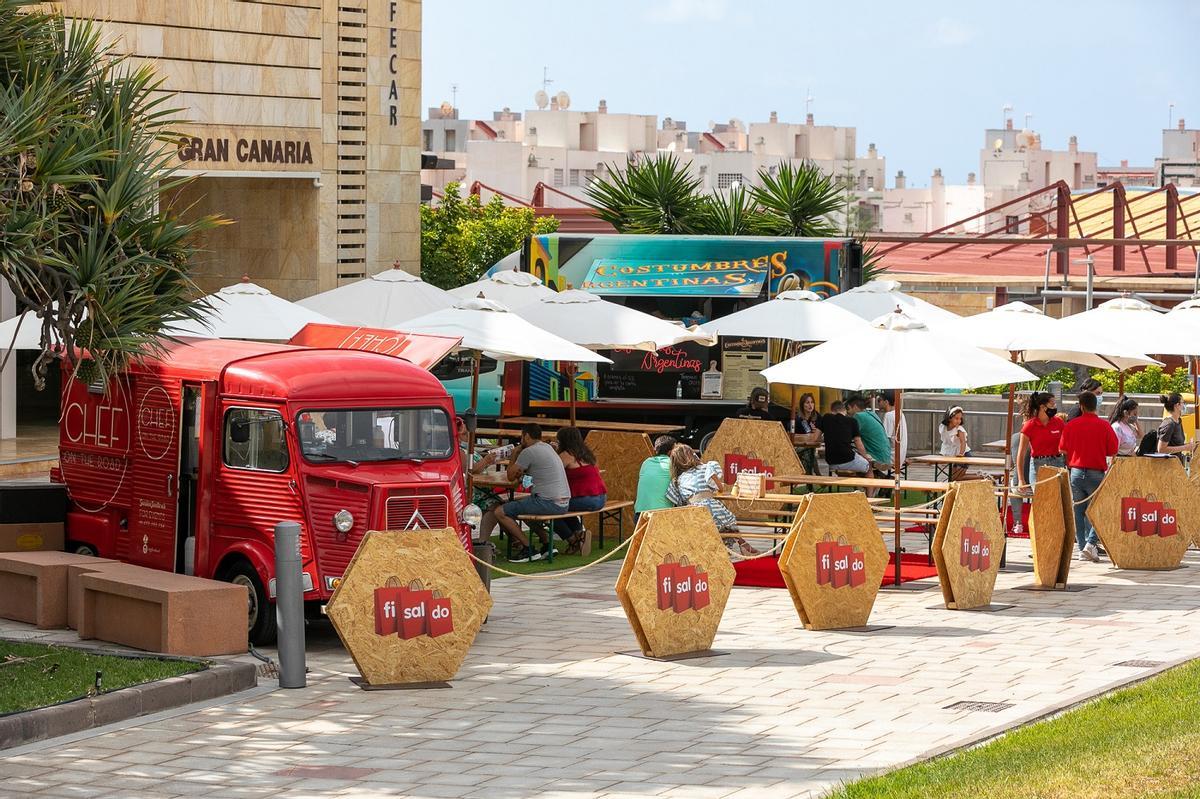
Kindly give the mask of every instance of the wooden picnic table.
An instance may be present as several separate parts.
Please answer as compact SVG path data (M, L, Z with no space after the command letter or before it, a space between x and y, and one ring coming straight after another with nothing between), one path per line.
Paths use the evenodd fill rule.
M574 425L581 430L600 430L622 432L642 432L650 434L665 434L679 431L684 429L683 425L654 424L638 422L593 421L577 419ZM517 416L498 419L496 423L501 426L520 426L526 424L534 423L550 428L571 426L571 420L564 418Z
M975 456L969 457L932 455L911 456L909 463L919 463L933 466L935 480L940 480L943 472L947 481L956 468L974 469L978 471L1001 470L1005 467L1005 458L983 457Z
M998 451L1002 452L1006 450L1005 439L997 439L997 440L986 442L981 445L981 449Z
M767 477L768 481L785 484L817 486L835 488L870 489L890 489L895 487L896 483L893 479L876 478L843 477L806 474L802 475L778 475ZM899 487L903 491L915 491L929 494L936 493L943 493L949 490L950 483L941 481L923 481L902 479Z

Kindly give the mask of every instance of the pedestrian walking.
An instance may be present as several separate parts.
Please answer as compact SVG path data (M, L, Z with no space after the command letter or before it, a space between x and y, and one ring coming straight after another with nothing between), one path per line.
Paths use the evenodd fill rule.
M1074 506L1078 559L1099 563L1100 554L1098 537L1086 514L1092 498L1102 481L1107 470L1109 457L1115 456L1118 450L1118 439L1111 425L1096 414L1099 398L1091 391L1083 391L1078 394L1079 415L1067 423L1062 431L1060 447L1066 458Z

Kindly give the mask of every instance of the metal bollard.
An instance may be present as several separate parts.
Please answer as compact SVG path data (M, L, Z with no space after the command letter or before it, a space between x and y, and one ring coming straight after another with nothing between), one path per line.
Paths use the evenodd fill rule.
M300 547L300 525L295 522L280 522L274 527L275 553L277 638L280 665L279 684L280 688L302 688L306 686L305 640L302 570Z

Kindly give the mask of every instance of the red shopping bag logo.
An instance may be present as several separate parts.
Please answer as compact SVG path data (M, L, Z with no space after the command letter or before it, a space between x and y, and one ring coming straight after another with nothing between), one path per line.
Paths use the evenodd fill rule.
M709 605L711 600L708 573L700 566L689 563L687 556L680 556L677 563L672 555L668 554L657 568L656 576L657 582L658 606L660 610L670 610L677 614L690 610L699 610Z
M672 608L674 604L674 585L676 564L673 555L667 554L664 558L664 563L657 565L657 589L658 609L663 610Z
M374 593L375 615L375 631L377 635L389 635L397 633L402 590L397 579L391 576L384 587L375 589Z
M1158 535L1161 537L1170 537L1178 534L1177 523L1177 511L1164 503L1162 511L1159 518Z
M834 553L830 584L834 589L849 586L850 576L850 561L853 554L853 547L848 544L844 536L840 536L834 547Z
M971 552L974 539L974 532L972 528L968 526L963 526L961 530L960 559L960 566L969 568L971 561Z
M849 583L850 587L858 587L865 584L865 555L858 546L853 546L850 558L850 574Z
M693 607L693 596L696 570L695 566L688 565L686 556L681 556L679 565L675 568L674 595L674 603L673 608L676 613L681 613Z
M432 637L436 637L453 632L453 618L450 598L442 595L440 591L433 590L429 608L428 635Z
M693 609L700 610L706 607L710 604L710 597L708 577L707 572L697 565L694 579L691 605Z
M401 608L398 634L400 638L408 640L428 633L428 621L429 607L432 601L432 591L424 589L420 580L413 580L406 589L402 589Z
M725 483L730 484L736 483L738 474L743 471L746 458L739 449L735 449L734 451L725 455L724 460Z
M823 540L816 543L816 577L817 585L825 585L830 584L832 577L832 568L835 544L828 533L824 535Z
M986 571L990 569L991 543L990 539L984 532L976 530L976 533L980 548L980 552L978 564L978 570L982 571Z
M1142 499L1139 491L1133 490L1130 496L1121 499L1121 516L1120 531L1125 532L1137 532L1141 521Z
M1140 514L1137 535L1141 537L1158 536L1160 515L1163 508L1163 503L1155 501L1153 494L1149 494L1140 504Z

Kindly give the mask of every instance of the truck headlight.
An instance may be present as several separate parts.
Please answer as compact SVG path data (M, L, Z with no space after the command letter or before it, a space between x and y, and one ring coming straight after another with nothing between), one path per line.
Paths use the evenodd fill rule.
M333 519L333 523L336 530L341 533L347 533L352 529L354 522L354 516L347 510L343 509L334 514Z
M459 516L461 522L470 526L472 530L478 530L482 521L482 511L478 506L472 503L464 507Z

